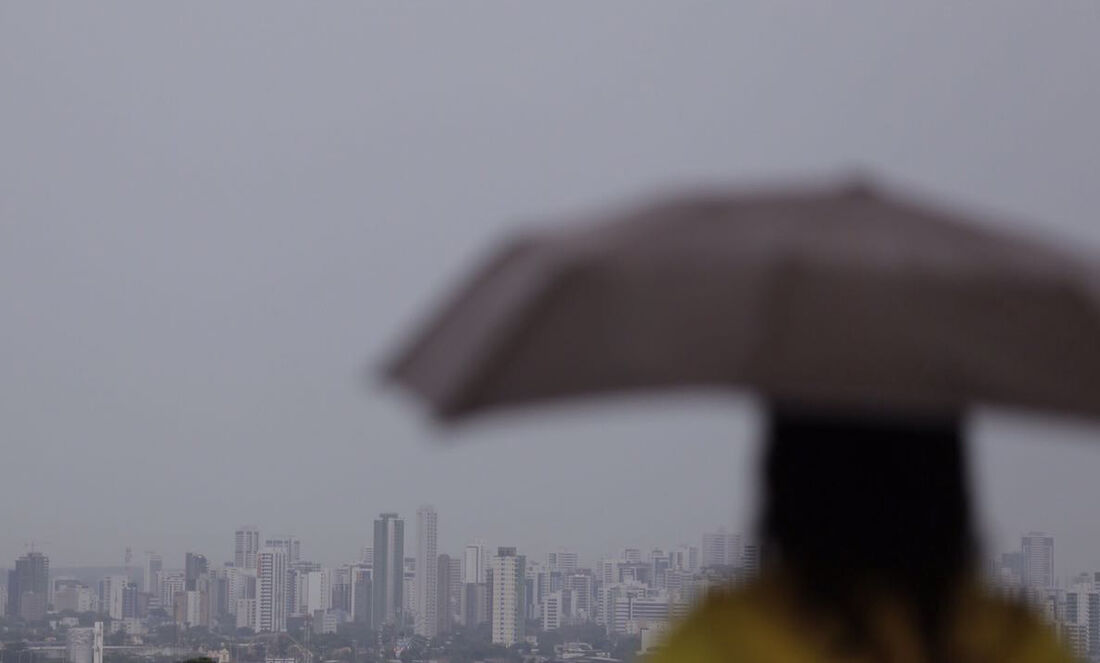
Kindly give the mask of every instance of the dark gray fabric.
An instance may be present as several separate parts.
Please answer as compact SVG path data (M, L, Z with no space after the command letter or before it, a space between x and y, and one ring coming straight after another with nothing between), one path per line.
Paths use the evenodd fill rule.
M952 412L979 402L1092 415L1100 414L1100 330L1094 272L1083 262L1037 242L993 232L980 223L858 185L835 189L800 189L686 196L621 213L610 218L523 237L507 244L444 308L389 367L389 376L427 400L436 416L449 419L500 406L618 391L689 386L754 388L770 398L827 407Z

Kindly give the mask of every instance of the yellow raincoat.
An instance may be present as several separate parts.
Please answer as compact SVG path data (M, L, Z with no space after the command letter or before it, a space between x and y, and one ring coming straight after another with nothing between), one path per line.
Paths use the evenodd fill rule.
M835 645L838 625L826 616L810 616L797 608L794 592L774 577L737 590L712 596L670 634L664 645L648 660L661 663L925 663L916 626L899 603L885 600L868 603L869 644L867 651L838 651ZM950 663L1068 663L1075 660L1057 644L1051 631L1025 609L996 598L976 587L961 596L957 617L950 633Z

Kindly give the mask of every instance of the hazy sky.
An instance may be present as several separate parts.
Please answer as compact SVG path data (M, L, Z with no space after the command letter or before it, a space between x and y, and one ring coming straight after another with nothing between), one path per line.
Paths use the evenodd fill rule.
M1092 0L1057 2L725 2L63 3L5 1L0 6L0 565L10 564L33 539L59 564L119 562L125 547L160 550L176 566L188 547L221 561L230 557L233 529L242 522L303 537L304 555L331 564L355 558L378 511L398 510L411 520L419 502L439 509L441 551L452 552L476 536L534 553L565 544L591 558L623 545L696 544L704 528L749 525L757 411L752 398L659 399L565 409L544 417L497 419L451 434L431 428L420 410L383 387L363 387L362 369L378 364L453 281L508 228L683 184L833 173L859 166L1100 251L1100 6ZM1034 527L1055 533L1060 573L1100 567L1100 429L1012 416L983 416L975 423L989 531L997 547Z

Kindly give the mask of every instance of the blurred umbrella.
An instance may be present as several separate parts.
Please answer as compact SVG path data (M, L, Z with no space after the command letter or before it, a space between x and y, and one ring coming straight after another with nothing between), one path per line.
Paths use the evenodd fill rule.
M504 245L444 307L389 368L389 376L425 399L439 418L451 419L497 407L610 392L689 386L749 387L776 401L816 406L925 413L955 412L979 402L1092 415L1100 414L1100 320L1092 277L1084 263L1051 247L994 231L980 223L860 185L829 189L811 188L679 197L593 222L524 236Z

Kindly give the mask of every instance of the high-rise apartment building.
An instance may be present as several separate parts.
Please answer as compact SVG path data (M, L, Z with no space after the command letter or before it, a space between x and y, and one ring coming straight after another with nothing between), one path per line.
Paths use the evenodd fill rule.
M163 560L161 555L152 551L146 551L143 573L143 580L142 591L153 596L159 596L159 586L157 582L158 573L163 569Z
M438 607L438 581L439 575L437 534L438 528L438 515L433 507L425 505L417 510L417 541L415 579L416 601L417 610L415 630L416 634L429 638L433 637L437 634L439 626Z
M671 553L671 565L673 569L680 571L695 572L699 567L699 549L693 546L681 545L674 549Z
M185 581L183 573L173 572L167 572L163 570L157 573L157 581L160 591L160 604L163 609L170 612L174 609L176 595L185 591ZM101 611L105 610L101 606Z
M491 596L491 621L492 643L510 646L523 640L525 636L526 611L525 590L526 586L525 557L517 554L515 547L500 547L492 563Z
M363 624L372 624L373 590L373 568L365 565L351 567L351 571L349 603L351 607L350 613L353 622Z
M451 578L453 568L451 556L445 554L437 555L436 576L436 635L451 632L453 623L452 611L452 592L453 584Z
M466 584L472 584L485 583L488 569L487 544L481 540L476 540L466 546L463 553L462 582Z
M282 535L266 539L264 544L264 548L271 548L283 550L286 556L288 565L293 565L301 560L301 542L299 538L291 535Z
M458 617L458 607L460 603L460 599L463 589L463 581L462 574L463 560L461 556L449 557L450 571L450 593L452 605L453 618Z
M201 554L190 552L185 553L185 591L197 591L199 578L208 573L208 562L206 557Z
M234 566L243 569L256 569L256 556L260 548L260 531L254 526L242 526L235 532L234 555Z
M311 615L320 610L327 611L332 608L332 574L331 569L323 568L319 570L310 571L304 574L304 584L301 601L304 614Z
M259 632L286 632L286 624L288 601L287 597L288 565L285 548L262 548L257 554L257 573L255 630Z
M49 592L49 561L46 555L40 552L33 551L17 559L14 569L8 572L7 614L29 621L41 621L46 615Z
M1022 537L1021 543L1023 582L1024 587L1034 589L1049 589L1054 587L1054 540L1052 536L1039 532L1030 532Z
M547 564L551 571L560 571L564 573L573 573L578 567L578 555L576 552L567 550L563 548L557 551L548 553L547 560Z
M556 591L548 594L544 596L541 604L541 611L542 627L544 631L551 631L559 629L562 623L562 591Z
M114 620L119 620L125 618L126 598L126 591L130 583L129 577L122 575L111 575L103 578L99 584L99 610Z
M464 583L460 599L460 622L467 628L475 627L490 620L490 595L487 583Z
M383 624L402 624L404 619L404 521L396 513L382 513L374 522L372 601L372 614L373 626L377 627Z
M703 534L701 551L701 563L703 567L740 566L741 544L739 535L730 533L724 528L720 528L716 531Z

